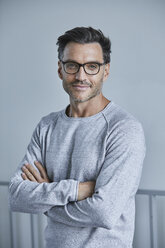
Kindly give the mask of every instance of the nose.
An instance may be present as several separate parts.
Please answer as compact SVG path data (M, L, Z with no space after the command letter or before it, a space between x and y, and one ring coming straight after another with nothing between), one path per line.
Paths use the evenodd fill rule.
M83 66L80 66L79 70L76 74L76 78L77 80L82 81L87 80L87 75L84 70Z

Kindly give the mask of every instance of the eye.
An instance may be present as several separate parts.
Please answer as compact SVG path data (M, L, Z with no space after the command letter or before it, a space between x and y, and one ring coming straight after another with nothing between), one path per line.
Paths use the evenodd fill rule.
M98 69L98 65L94 63L90 64L86 64L87 69L92 71Z
M73 69L77 68L77 64L72 62L70 62L66 63L67 70L68 69Z

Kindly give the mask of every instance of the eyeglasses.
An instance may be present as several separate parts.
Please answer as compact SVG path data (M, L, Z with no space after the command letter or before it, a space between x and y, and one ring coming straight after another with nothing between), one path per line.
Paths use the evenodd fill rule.
M90 62L82 64L76 63L78 62L67 61L65 62L61 60L62 64L63 64L64 70L67 74L76 74L79 70L81 66L82 66L86 74L91 75L96 75L100 70L100 66L104 65L106 63Z

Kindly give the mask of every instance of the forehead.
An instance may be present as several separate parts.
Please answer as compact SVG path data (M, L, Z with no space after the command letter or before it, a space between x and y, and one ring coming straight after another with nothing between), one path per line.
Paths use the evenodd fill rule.
M90 61L97 61L101 63L103 62L103 54L102 49L99 43L96 43L98 42L92 43L82 44L74 42L69 42L66 46L64 50L63 57L63 59L64 61L69 60L74 60L80 63L84 63Z

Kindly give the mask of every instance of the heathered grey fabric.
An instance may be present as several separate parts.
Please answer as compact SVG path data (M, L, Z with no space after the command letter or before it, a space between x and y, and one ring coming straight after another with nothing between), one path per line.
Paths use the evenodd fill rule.
M43 213L47 216L48 224L45 231L46 248L69 248L130 248L132 245L134 230L135 206L135 195L138 188L142 170L143 161L145 154L145 143L143 130L141 125L133 116L111 101L102 111L92 116L79 118L69 117L66 114L66 108L60 111L52 113L42 118L33 133L31 141L27 149L27 153L21 162L14 176L12 177L9 189L10 193L10 206L13 211L18 211L30 213ZM35 159L40 161L46 168L49 178L54 182L50 183L37 183L21 179L21 168L23 164L27 162L32 164L36 168L34 164ZM91 197L81 201L77 201L78 189L78 183L90 180L96 180L95 192Z

